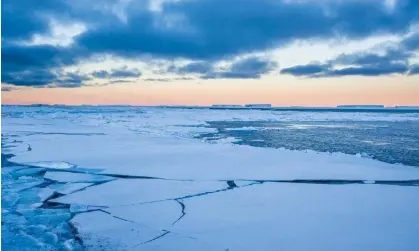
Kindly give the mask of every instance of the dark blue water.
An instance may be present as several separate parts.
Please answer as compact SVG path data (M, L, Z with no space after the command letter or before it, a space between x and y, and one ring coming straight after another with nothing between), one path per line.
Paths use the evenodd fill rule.
M213 140L220 138L231 137L239 139L235 144L240 144L258 147L264 147L283 148L295 150L306 150L308 149L323 152L340 152L348 154L356 154L377 159L389 163L398 163L415 166L419 166L419 121L401 121L397 122L381 121L350 121L290 122L266 121L214 121L208 123L210 127L217 129L217 133L202 134L198 137Z

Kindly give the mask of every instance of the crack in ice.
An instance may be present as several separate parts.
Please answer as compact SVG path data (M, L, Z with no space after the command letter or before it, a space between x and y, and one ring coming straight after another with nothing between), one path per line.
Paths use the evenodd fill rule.
M185 204L180 200L174 200L180 204L182 210L181 215L177 220L172 223L172 226L175 224L184 217L186 213L185 212Z
M137 247L141 245L146 244L161 238L170 233L170 231L164 230L163 229L164 233L154 238L147 241L141 243L137 245L133 246L133 248Z

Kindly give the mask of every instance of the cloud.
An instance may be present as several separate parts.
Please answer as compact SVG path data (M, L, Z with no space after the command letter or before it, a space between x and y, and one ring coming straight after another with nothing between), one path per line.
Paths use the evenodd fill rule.
M122 1L106 0L98 2L55 0L32 1L28 0L3 0L2 8L2 77L13 85L30 86L60 86L71 87L83 85L84 80L68 78L67 82L52 73L69 66L75 66L81 61L96 55L112 55L120 58L136 60L143 57L171 60L181 58L195 61L195 63L173 70L184 74L199 74L203 78L257 78L273 69L259 61L239 62L226 71L216 71L213 67L214 63L220 60L230 60L242 55L281 47L298 40L314 40L335 38L360 39L375 35L390 34L402 35L406 33L412 25L419 22L419 0L399 0L390 8L381 0L317 1L311 0L297 1L275 0L211 0L189 1L165 1L159 5L158 11L149 9L143 1ZM117 69L109 72L99 71L92 74L95 78L138 78L141 74L140 70L128 69ZM414 33L402 43L405 50L416 50L419 46L418 34ZM61 27L76 27L73 32L62 34L54 23ZM368 67L372 69L374 65L359 61L355 68ZM386 60L382 58L363 58L370 61ZM354 67L347 65L348 70L342 72L355 72ZM388 63L400 69L399 62ZM55 40L44 39L52 36Z
M321 3L317 1L227 0L202 0L200 1L173 1L162 4L159 13L145 11L137 6L135 0L127 9L127 17L128 23L114 22L107 22L96 29L82 34L79 38L79 43L97 52L103 52L131 57L147 53L166 58L182 57L198 60L218 59L255 51L262 51L266 49L285 45L289 42L299 39L328 38L336 36L342 36L355 39L383 33L404 33L418 17L419 2L415 0L399 0L390 13L385 7L384 1L373 0L369 1L325 1ZM189 27L187 31L176 27L176 23L171 24L174 28L169 29L156 25L156 21L173 15L182 16L182 27Z
M169 67L168 71L170 72L174 72L180 74L185 74L194 73L205 74L212 71L213 70L213 66L212 62L205 61L201 61L199 62L193 62L181 67L171 66Z
M347 55L345 54L339 56L335 59L329 62L333 64L352 65L384 65L390 62L394 63L395 62L403 63L407 64L408 59L413 55L409 52L398 49L388 49L385 53L381 55L374 53L355 53Z
M144 81L151 82L169 82L172 80L168 78L147 78L145 79L144 80Z
M228 68L222 71L218 70L215 66L216 62L210 61L198 61L187 64L183 66L178 67L173 65L169 67L167 71L172 73L183 74L181 75L190 74L198 74L200 78L204 79L225 78L260 78L262 74L268 73L277 67L277 63L272 61L271 60L253 56L248 58L242 59L232 63Z
M48 86L49 87L53 87L72 88L79 87L85 84L84 83L84 82L92 79L91 77L84 74L82 74L78 72L72 73L74 72L68 72L70 73L60 74L58 79L54 81L54 83L53 84Z
M109 82L113 84L116 83L130 83L133 81L127 80L113 80Z
M49 0L38 1L24 0L15 1L13 0L4 0L2 3L2 39L8 40L22 40L29 39L36 33L43 33L49 31L49 24L47 18L49 16L57 15L68 12L69 8L65 1Z
M414 66L409 69L409 60L415 57L415 53L419 46L418 41L419 41L417 32L406 37L396 44L390 44L380 49L385 51L380 53L374 52L359 52L348 54L342 54L334 59L330 60L324 64L320 64L298 65L280 70L282 74L290 74L295 76L318 77L336 77L356 75L367 76L375 76L395 74L406 74L411 75L415 74L415 68Z
M114 70L110 73L110 77L113 78L123 78L140 77L141 75L141 71L140 73L138 69L128 69L124 68L122 69L118 69Z
M16 89L10 86L6 86L8 87L1 87L1 91L4 92L8 92Z
M418 32L412 34L405 39L404 40L402 43L402 46L408 50L415 50L419 49L419 31L416 31Z
M304 65L287 68L281 70L281 73L288 74L300 77L337 77L358 75L361 76L376 76L394 74L406 74L409 68L407 64L399 63L390 63L386 64L369 65L357 66L352 66L338 69L334 69L331 65L313 65L315 64Z
M149 78L143 79L144 81L151 82L169 82L179 80L194 80L194 78L186 77L177 77L173 78Z
M103 70L97 71L92 72L92 76L93 76L97 78L137 78L141 76L142 75L140 71L137 69L129 69L126 67L122 67L124 68L116 69L112 69L111 71L107 71Z
M376 76L394 74L405 74L408 70L408 66L405 64L385 64L387 65L383 65L356 67L349 67L341 69L335 70L331 70L327 72L324 73L324 76L346 76L351 75L372 76Z
M307 65L301 65L282 69L281 72L283 74L288 74L296 76L311 76L328 71L328 70L330 66L329 65L315 64L309 64Z
M411 66L409 70L409 73L407 74L411 75L415 75L419 74L419 64L417 64L412 66Z
M277 67L277 63L269 60L257 57L251 57L246 59L240 60L232 64L227 71L221 72L213 72L203 77L206 78L242 78L246 79L251 78L260 78L262 74L268 73Z
M92 77L93 76L97 78L105 78L109 77L109 73L108 72L104 70L99 70L101 71L95 71L92 73Z
M78 73L72 73L52 72L47 70L39 69L35 70L29 70L18 72L8 73L2 74L2 82L12 85L18 86L35 87L39 88L46 87L58 87L69 88L78 87L82 86L84 82L90 80L91 78L85 75Z
M1 71L2 81L13 85L22 86L35 86L39 87L48 85L58 79L60 77L53 73L53 72L61 67L74 64L76 60L68 50L51 46L21 46L5 43L2 47L2 58Z

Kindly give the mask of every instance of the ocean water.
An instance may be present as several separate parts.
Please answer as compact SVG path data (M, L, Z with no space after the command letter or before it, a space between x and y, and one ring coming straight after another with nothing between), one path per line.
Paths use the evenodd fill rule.
M263 147L284 148L294 150L312 150L322 152L339 152L349 154L360 155L361 157L372 158L389 163L397 163L419 167L419 121L302 121L296 122L264 121L213 121L208 123L209 127L218 129L216 133L203 134L198 137L210 140L216 140L223 137L233 137L237 139L236 144L242 144L257 147Z

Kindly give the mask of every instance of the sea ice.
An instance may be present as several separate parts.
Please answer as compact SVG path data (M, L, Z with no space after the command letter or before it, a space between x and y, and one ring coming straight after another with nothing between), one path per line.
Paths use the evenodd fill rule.
M49 171L45 173L44 178L51 180L53 180L59 182L70 182L74 183L76 182L80 183L99 182L103 182L108 181L115 180L115 178L98 175L81 173L65 172L51 172Z
M161 235L165 232L164 231L151 228L140 224L127 221L116 218L106 213L99 211L78 214L70 221L77 230L80 237L83 241L84 246L89 250L115 251L116 250L130 250L141 245L141 244Z
M265 183L184 200L186 215L168 230L182 233L211 243L215 242L231 250L270 250L274 247L280 250L342 250L357 250L361 251L378 250L419 250L419 243L417 239L419 232L419 202L417 198L419 187L410 187L378 185L332 185L298 184Z
M225 182L210 182L179 181L152 179L120 179L96 186L89 187L84 190L77 192L51 200L52 202L56 202L70 204L77 204L99 206L118 206L146 203L171 199L175 199L224 189L228 187Z

